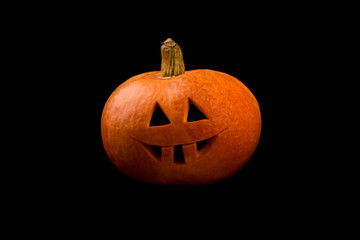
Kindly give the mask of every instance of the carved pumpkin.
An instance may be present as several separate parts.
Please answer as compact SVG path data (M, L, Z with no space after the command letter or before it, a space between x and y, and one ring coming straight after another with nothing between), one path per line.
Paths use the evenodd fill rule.
M185 71L181 49L173 40L169 39L161 46L162 60L161 71L148 72L132 77L118 87L111 95L107 101L104 108L101 121L101 128L103 144L107 154L111 160L121 172L130 177L145 182L159 184L202 184L215 182L231 176L247 163L256 149L261 130L261 119L259 107L255 98L248 88L236 78L221 72L210 70L199 70Z

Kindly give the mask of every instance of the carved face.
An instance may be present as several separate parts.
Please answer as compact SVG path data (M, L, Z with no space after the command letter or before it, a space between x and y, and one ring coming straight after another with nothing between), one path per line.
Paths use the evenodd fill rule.
M219 125L215 126L197 106L190 98L182 100L184 101L179 100L176 106L172 106L172 109L178 109L177 112L171 111L171 109L167 109L169 113L165 114L159 102L156 102L152 108L153 114L149 114L150 118L148 128L140 132L135 132L130 136L139 142L143 145L144 149L152 159L165 163L174 164L183 164L195 161L209 150L209 146L215 141L217 135L226 130L226 127ZM167 116L171 116L172 121L171 122Z
M133 178L146 182L162 184L200 184L214 182L230 176L244 166L253 154L260 136L261 122L259 109L256 100L249 90L238 80L226 74L209 70L194 70L170 79L164 79L158 78L159 72L153 72L139 75L132 78L117 88L108 100L104 108L102 119L102 136L105 149L112 162L125 174Z

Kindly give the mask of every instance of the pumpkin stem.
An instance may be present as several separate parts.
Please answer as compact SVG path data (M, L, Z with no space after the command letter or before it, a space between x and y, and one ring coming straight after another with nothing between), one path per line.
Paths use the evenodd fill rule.
M165 78L169 78L180 75L184 73L185 73L185 68L183 58L183 54L181 49L179 45L176 43L170 38L169 38L161 44L161 54L162 58L161 67L162 77Z

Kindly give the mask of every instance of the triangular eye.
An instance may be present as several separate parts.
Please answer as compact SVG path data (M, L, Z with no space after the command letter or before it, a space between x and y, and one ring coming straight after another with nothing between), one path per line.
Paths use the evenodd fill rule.
M166 115L165 114L162 110L159 104L156 101L155 109L150 122L150 126L158 126L170 124L170 122Z
M200 111L193 103L189 98L189 110L187 118L187 122L197 121L200 120L204 119L208 119L205 115L205 114Z

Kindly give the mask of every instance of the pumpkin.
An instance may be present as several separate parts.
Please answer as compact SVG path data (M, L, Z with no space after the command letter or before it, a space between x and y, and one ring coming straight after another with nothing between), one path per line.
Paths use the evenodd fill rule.
M261 127L261 117L258 102L252 93L241 81L225 73L205 69L185 71L182 50L173 40L167 39L161 46L162 63L161 70L139 74L122 83L109 97L104 107L101 120L101 131L104 148L109 158L122 173L134 179L144 182L156 184L189 184L194 185L212 183L229 177L241 169L250 159L256 149L260 137Z

